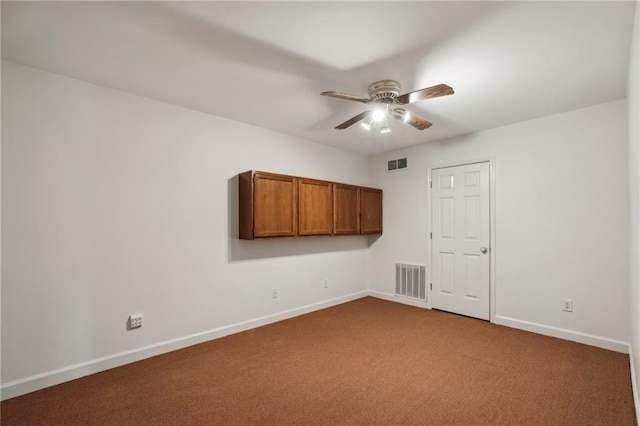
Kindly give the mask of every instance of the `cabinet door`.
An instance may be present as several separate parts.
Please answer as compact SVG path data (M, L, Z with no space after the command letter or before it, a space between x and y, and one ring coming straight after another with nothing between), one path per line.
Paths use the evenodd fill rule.
M360 226L359 207L359 191L357 187L339 184L334 184L334 210L333 223L335 235L341 235L358 234Z
M361 234L382 234L382 190L366 188L360 188L360 195Z
M331 235L332 231L332 218L333 214L332 193L332 184L329 182L304 179L299 179L298 189L299 211L299 225L298 234L302 236L305 235Z
M265 173L255 173L254 178L254 237L296 236L297 232L297 213L297 179L291 176L277 175Z

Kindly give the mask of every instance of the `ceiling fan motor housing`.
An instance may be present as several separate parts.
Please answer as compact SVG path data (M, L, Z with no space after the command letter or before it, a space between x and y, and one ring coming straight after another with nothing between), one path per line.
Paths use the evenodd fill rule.
M399 95L401 87L397 81L391 80L381 80L373 83L368 87L368 91L371 102L384 103L394 103L395 100Z

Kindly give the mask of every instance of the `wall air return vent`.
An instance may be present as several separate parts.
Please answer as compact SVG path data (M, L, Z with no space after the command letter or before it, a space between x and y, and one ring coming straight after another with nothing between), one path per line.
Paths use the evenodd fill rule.
M407 168L407 157L388 161L388 171L393 171L402 170Z
M425 301L427 296L425 279L426 273L426 268L424 265L420 265L401 263L396 263L395 295Z

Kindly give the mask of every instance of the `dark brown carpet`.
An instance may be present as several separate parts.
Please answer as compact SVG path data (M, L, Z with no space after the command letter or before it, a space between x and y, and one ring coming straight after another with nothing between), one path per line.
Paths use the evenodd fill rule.
M431 311L371 298L366 298L146 360L1 402L1 425L125 425L272 424L401 425L483 424L636 425L627 355L436 311Z

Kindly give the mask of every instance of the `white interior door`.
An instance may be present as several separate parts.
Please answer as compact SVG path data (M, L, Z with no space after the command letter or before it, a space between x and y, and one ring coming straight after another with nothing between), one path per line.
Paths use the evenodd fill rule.
M432 307L443 310L486 320L490 320L490 201L489 162L471 164L431 170L432 213L431 217L432 239L431 285Z

